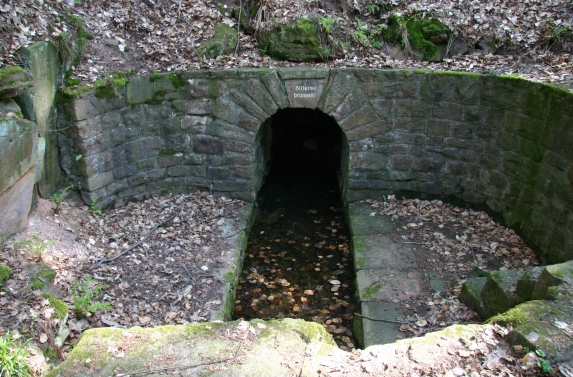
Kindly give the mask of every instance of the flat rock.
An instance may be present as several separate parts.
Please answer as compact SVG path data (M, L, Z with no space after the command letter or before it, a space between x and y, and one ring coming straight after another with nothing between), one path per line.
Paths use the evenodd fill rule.
M261 320L247 321L195 323L183 326L164 326L152 328L135 327L128 330L112 328L99 328L86 331L68 358L47 376L52 377L88 376L92 377L118 375L125 376L144 372L148 375L156 375L167 372L177 372L184 376L208 375L213 376L268 376L271 370L273 376L299 375L314 376L319 368L318 359L306 356L335 354L340 351L332 338L321 325L300 320L286 319L265 322Z
M35 168L31 168L28 172L21 177L16 183L0 195L0 235L11 235L25 228L27 224L27 216L30 211L32 202L34 181L35 181Z

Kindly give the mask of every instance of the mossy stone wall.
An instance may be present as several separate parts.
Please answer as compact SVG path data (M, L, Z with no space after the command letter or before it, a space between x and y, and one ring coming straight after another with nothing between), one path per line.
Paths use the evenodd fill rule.
M181 73L175 81L168 77L134 77L124 88L116 88L113 98L97 98L95 91L86 92L62 104L60 145L65 146L64 154L80 153L85 157L77 162L69 156L65 168L76 176L86 200L102 199L108 204L121 205L128 201L168 192L188 192L199 186L211 188L216 194L254 200L268 162L264 122L281 108L315 108L333 117L343 130L346 139L341 165L343 195L347 202L395 193L412 193L452 198L487 207L502 216L507 224L520 230L540 251L543 262L552 264L573 258L573 94L556 88L511 77L403 70L333 69L289 68L276 70L248 70Z

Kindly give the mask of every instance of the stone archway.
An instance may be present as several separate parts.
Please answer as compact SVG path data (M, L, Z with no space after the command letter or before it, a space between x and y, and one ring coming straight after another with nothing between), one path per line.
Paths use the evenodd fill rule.
M319 184L322 179L341 188L345 186L342 177L342 172L347 170L348 152L346 135L334 119L318 110L305 108L286 108L278 111L264 122L259 129L255 144L255 157L257 166L264 166L262 170L265 176L271 174L274 179L286 179L304 186L306 181L307 187Z

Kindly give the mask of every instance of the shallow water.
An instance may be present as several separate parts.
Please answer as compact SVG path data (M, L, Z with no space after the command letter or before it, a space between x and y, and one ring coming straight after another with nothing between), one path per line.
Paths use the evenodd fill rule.
M334 172L319 168L314 164L296 164L285 161L276 161L271 172L259 194L259 213L250 236L242 274L239 281L234 317L249 319L255 318L272 319L288 317L303 319L320 323L332 334L341 348L353 348L355 344L352 332L352 322L354 310L354 276L349 247L349 238L344 218L341 201Z

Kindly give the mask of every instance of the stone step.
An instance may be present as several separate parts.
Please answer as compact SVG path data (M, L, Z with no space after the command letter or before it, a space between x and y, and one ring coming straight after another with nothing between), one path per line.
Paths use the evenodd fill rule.
M530 300L542 300L547 299L552 300L569 295L568 286L573 285L573 260L564 263L542 267L532 267L523 271L496 271L487 277L473 278L464 283L459 297L460 301L476 312L485 320L497 314L505 312L517 305Z
M571 294L567 298L553 301L545 300L534 300L523 303L502 314L493 317L487 322L509 326L511 330L507 338L512 345L520 345L531 350L543 350L547 355L551 355L552 362L570 362L573 358L573 286L567 283L562 283L568 285L563 289Z
M547 266L544 268L532 293L532 298L537 299L546 299L551 287L556 287L562 284L566 283L573 286L573 260L564 263Z

